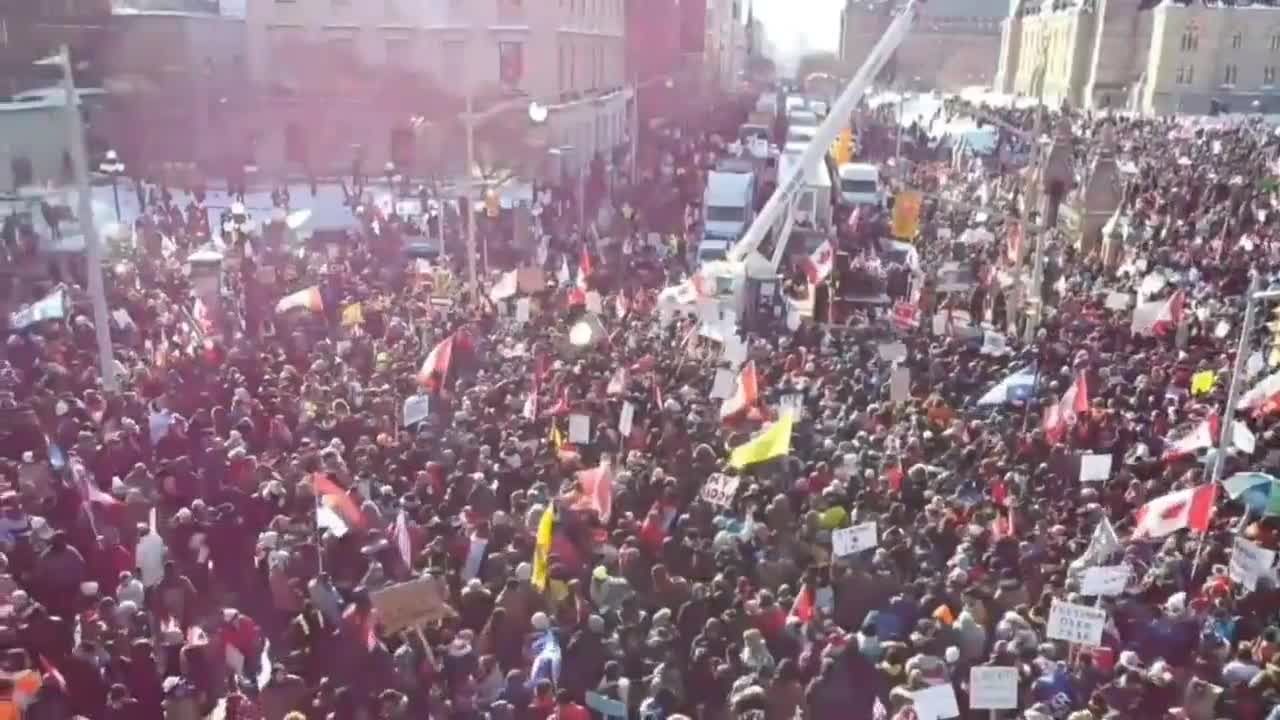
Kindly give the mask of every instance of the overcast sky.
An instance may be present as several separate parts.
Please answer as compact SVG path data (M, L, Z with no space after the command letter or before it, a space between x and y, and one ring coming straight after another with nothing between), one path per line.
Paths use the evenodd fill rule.
M792 55L810 50L834 50L838 49L839 16L845 0L751 0L755 5L755 14L764 24L769 39L783 54Z

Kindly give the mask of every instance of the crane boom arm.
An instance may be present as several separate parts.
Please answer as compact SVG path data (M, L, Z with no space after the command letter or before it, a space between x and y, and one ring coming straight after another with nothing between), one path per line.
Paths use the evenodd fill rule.
M873 79L908 34L918 11L924 0L910 0L903 10L891 23L833 106L788 177L779 177L777 186L762 210L756 217L744 235L729 252L728 258L741 263L760 246L769 228L777 225L783 213L789 211L798 192L803 185L807 169L818 163L849 119ZM787 240L786 235L780 233L777 240L779 249ZM782 253L774 251L774 269Z

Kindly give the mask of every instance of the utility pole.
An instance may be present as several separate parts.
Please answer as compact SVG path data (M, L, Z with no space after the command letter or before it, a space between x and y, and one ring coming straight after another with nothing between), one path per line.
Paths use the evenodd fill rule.
M66 101L65 106L69 146L78 194L78 213L85 244L86 273L93 314L101 377L102 389L108 392L115 392L119 389L110 335L110 320L105 293L105 285L102 268L102 252L93 213L87 151L85 146L83 124L73 77L69 46L62 45L58 58L62 70L62 80Z
M465 173L466 185L464 192L466 203L466 246L468 265L468 279L472 302L477 302L479 295L479 288L477 274L476 222L474 208L473 185L473 168L475 168L475 119L473 115L474 100L472 87L468 79L465 102L465 143L466 165Z
M1280 292L1275 291L1261 292L1262 280L1261 274L1254 271L1246 299L1246 307L1224 411L1222 418L1218 450L1210 471L1210 482L1217 483L1221 480L1226 459L1226 455L1232 446L1235 417L1241 393L1241 381L1245 373L1249 351L1249 339L1254 325L1257 308L1260 303L1280 297Z
M632 88L631 137L631 167L630 180L633 188L638 184L639 172L639 145L640 123L639 102L641 85L637 78L633 78Z

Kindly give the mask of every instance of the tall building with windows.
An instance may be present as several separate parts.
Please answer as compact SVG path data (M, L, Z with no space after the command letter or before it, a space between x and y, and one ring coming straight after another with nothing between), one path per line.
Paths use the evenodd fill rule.
M1277 71L1280 66L1280 6L1262 2L1232 4L1199 0L1013 0L1004 23L997 87L1002 91L1043 98L1049 104L1067 103L1077 107L1123 109L1152 114L1209 112L1214 106L1237 112L1280 112L1280 89L1277 85Z
M620 143L627 134L627 98L625 72L625 0L248 0L246 10L250 77L256 92L264 96L275 113L255 113L262 118L251 127L254 162L264 166L290 168L305 163L327 167L350 165L356 159L369 168L382 168L387 160L409 169L440 160L422 146L423 127L439 130L455 122L464 97L472 95L478 109L502 100L526 96L550 107L545 143L574 148L564 156L577 166Z

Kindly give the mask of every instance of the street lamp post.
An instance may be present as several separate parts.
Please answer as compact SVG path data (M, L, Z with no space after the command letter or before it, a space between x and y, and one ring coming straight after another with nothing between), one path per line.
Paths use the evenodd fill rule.
M99 170L103 173L111 177L114 206L117 221L122 222L122 216L118 192L118 179L125 171L126 167L124 163L120 161L117 153L113 148L106 152L103 162L99 166Z
M119 388L110 335L110 320L105 293L105 283L102 270L102 250L93 215L89 167L84 137L83 120L79 109L78 96L73 77L69 47L63 44L56 61L61 66L67 121L67 130L78 193L78 214L84 236L88 290L92 305L102 387L104 391L115 392Z

